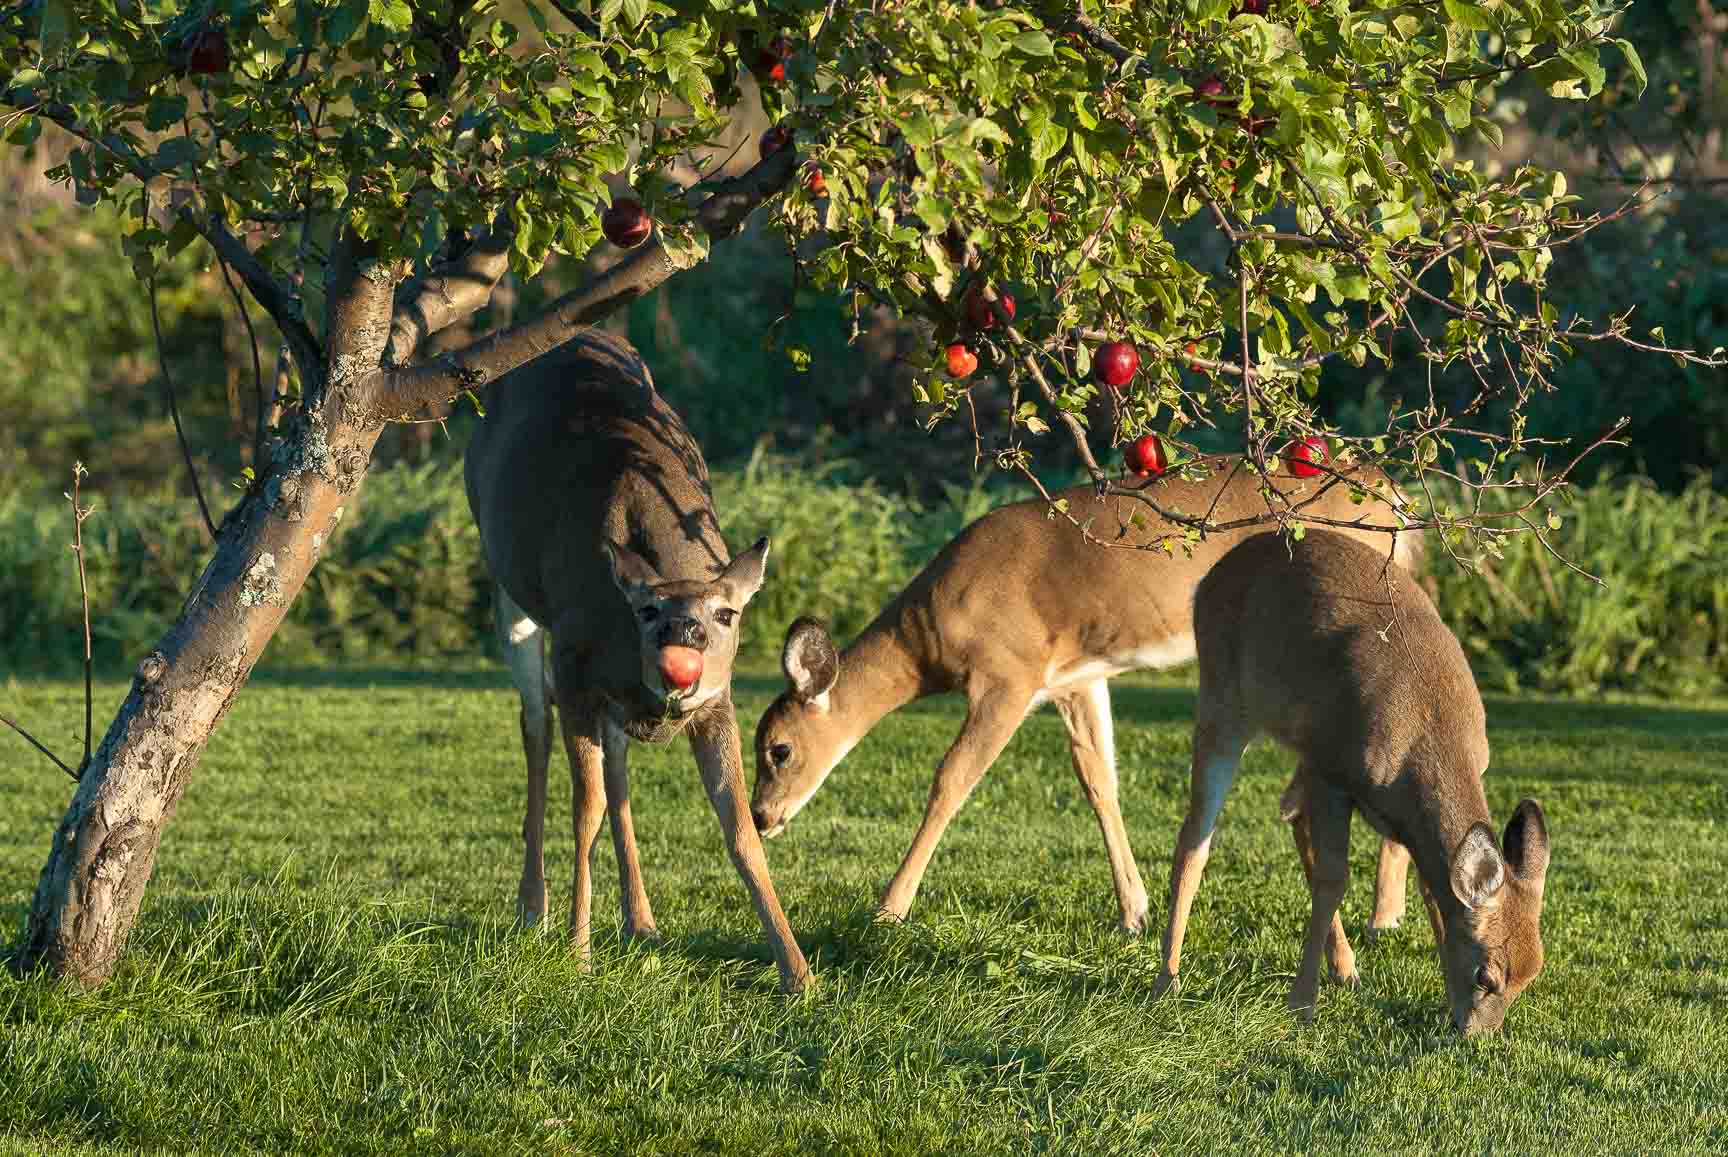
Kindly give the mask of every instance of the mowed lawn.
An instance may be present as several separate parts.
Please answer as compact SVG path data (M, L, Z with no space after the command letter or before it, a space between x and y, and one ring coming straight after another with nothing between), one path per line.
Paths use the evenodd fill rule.
M932 699L890 718L852 754L769 855L780 895L820 978L813 998L780 998L755 917L725 856L685 745L633 751L633 793L645 873L665 943L652 949L620 948L610 841L599 841L601 930L593 974L579 972L561 947L571 862L566 764L555 761L548 869L558 932L545 937L512 931L523 787L514 698L499 670L274 672L255 679L210 747L169 831L123 975L99 993L77 994L0 975L0 1151L664 1153L1137 1153L1257 1151L1710 1151L1728 1150L1728 707L1490 698L1490 802L1501 822L1524 794L1544 803L1555 848L1544 924L1549 966L1497 1037L1464 1043L1449 1030L1430 935L1414 894L1404 929L1376 945L1362 943L1376 844L1359 823L1346 923L1358 943L1362 988L1324 988L1316 1025L1300 1028L1284 1011L1307 900L1289 835L1275 813L1290 761L1268 745L1254 747L1224 815L1189 933L1180 999L1154 999L1158 944L1119 939L1102 841L1072 777L1058 719L1048 709L1031 718L949 832L907 926L873 927L868 914L921 816L931 770L959 726L958 702ZM1115 696L1124 811L1161 929L1171 846L1185 804L1192 689L1178 682L1120 681ZM0 926L19 927L70 784L14 737L0 735ZM81 688L64 680L0 683L0 702L72 752ZM742 720L748 733L777 681L740 679ZM98 688L99 721L125 690L113 681Z

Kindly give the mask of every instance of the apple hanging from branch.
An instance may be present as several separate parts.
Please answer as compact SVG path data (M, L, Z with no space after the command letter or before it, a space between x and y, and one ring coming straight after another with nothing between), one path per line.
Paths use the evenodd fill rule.
M632 248L642 243L652 231L653 220L640 201L632 197L623 197L615 201L603 214L601 223L603 235L613 244L621 248Z

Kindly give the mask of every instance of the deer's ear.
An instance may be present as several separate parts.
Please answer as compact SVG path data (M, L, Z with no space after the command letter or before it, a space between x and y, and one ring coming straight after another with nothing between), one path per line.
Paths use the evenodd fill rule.
M839 677L840 661L834 643L821 623L813 618L801 617L790 626L783 649L782 664L789 686L795 698L825 710L827 706L827 696Z
M627 546L603 539L602 548L607 556L613 581L626 598L633 602L646 596L651 588L661 582L659 574L647 560Z
M727 586L731 595L740 609L760 590L763 584L769 548L769 538L761 537L751 548L735 557L724 570L717 581Z
M1550 855L1549 842L1543 810L1535 800L1525 799L1518 805L1506 827L1502 843L1505 860L1521 883L1538 891L1543 888Z
M1452 859L1451 884L1456 897L1470 910L1491 909L1498 901L1498 895L1505 879L1505 865L1491 830L1485 823L1475 823L1459 843Z

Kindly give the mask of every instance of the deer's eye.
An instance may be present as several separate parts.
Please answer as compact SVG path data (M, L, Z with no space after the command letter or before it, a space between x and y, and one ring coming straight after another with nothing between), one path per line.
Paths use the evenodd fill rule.
M1487 966L1479 966L1476 970L1474 979L1475 985L1479 990L1491 994L1498 994L1501 990L1501 984Z
M731 627L735 620L737 613L735 610L728 608L723 608L715 612L715 619L722 626L727 627Z
M659 612L658 608L653 605L648 605L640 608L637 612L637 616L643 623L649 623L654 621L658 618Z
M770 746L768 753L771 762L777 767L783 766L790 758L792 751L791 745L784 743L777 743Z

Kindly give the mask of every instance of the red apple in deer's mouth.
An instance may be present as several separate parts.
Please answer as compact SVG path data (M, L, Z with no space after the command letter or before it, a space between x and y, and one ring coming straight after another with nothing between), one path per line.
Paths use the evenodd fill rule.
M1137 348L1130 342L1118 340L1107 343L1098 349L1093 358L1093 372L1101 383L1113 389L1121 389L1129 383L1137 371L1139 360Z
M977 369L978 361L976 354L963 343L956 342L949 345L946 350L947 369L949 376L958 380L969 376Z
M1291 474L1296 477L1306 478L1319 476L1326 472L1321 465L1330 462L1329 444L1325 438L1318 436L1308 436L1291 443L1281 455L1288 464Z
M702 652L693 648L681 646L670 646L661 648L658 659L658 668L663 684L669 689L687 691L698 683L702 675L704 663Z
M602 230L608 241L622 248L632 248L647 238L652 229L652 219L640 202L634 198L624 197L614 202L602 216Z

